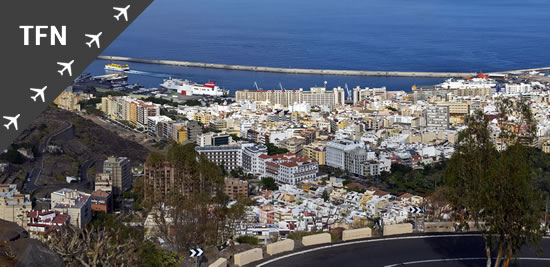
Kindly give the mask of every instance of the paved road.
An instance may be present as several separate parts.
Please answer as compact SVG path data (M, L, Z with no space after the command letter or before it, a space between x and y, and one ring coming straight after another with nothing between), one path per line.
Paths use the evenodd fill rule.
M72 128L73 124L70 122L68 122L68 126L62 129L56 133L51 135L46 138L45 142L40 145L39 148L38 154L35 160L39 164L34 168L33 168L29 174L28 178L29 180L24 185L24 191L33 193L39 186L37 182L44 166L43 158L42 156L46 151L47 147L50 143L51 139Z
M255 264L259 266L284 266L288 267L295 266L337 267L352 266L382 266L386 267L403 266L484 266L486 262L483 241L479 234L468 234L462 235L453 234L449 235L414 236L379 239L375 239L333 244L328 246L318 246L299 250ZM538 257L534 251L529 249L524 249L517 262L511 265L526 267L550 266L550 239L544 238L541 244L544 249L543 254Z

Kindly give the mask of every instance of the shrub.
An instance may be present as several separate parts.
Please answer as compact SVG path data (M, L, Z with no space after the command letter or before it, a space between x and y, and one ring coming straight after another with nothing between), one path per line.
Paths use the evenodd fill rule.
M257 237L253 236L246 235L244 236L240 236L237 238L237 242L244 244L257 245L259 244L259 241Z

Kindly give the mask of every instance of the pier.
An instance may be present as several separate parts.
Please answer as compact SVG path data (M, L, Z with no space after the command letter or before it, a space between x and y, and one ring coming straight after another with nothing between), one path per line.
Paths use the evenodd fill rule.
M254 66L237 65L195 62L167 60L161 60L111 56L98 56L97 59L116 61L131 62L151 64L170 65L175 66L188 67L207 68L231 70L243 71L266 72L293 74L320 75L356 76L371 76L394 77L419 77L440 78L463 77L468 77L475 76L476 73L437 72L412 72L390 71L378 71L356 70L341 70L319 69L285 68L274 67Z
M413 77L436 78L463 78L475 76L478 73L450 72L417 72L395 71L380 71L358 70L343 70L321 69L286 68L275 67L253 66L239 65L208 63L168 60L162 60L137 58L114 56L99 56L96 58L104 60L130 62L178 66L185 67L208 68L230 70L244 71L265 72L292 74L321 75L356 76L370 76L393 77ZM539 68L501 72L494 72L504 74L529 71L545 71L550 70L550 66L543 68Z

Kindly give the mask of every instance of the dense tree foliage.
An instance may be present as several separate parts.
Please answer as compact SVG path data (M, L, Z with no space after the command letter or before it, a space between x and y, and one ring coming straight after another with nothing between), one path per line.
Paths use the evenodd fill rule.
M267 190L276 190L278 189L278 185L276 183L274 178L270 177L264 177L266 178L262 178L261 181L262 187Z
M145 198L144 205L151 205L155 220L159 227L157 234L175 251L181 251L197 245L206 246L218 245L233 237L236 229L244 219L246 212L246 207L251 204L248 198L239 199L236 203L231 203L224 193L224 178L221 168L214 163L209 161L204 155L199 156L192 144L183 145L173 144L168 150L166 156L156 153L151 153L147 160L146 165L157 165L167 162L174 166L174 175L183 179L183 187L171 189L166 199L157 199ZM148 185L143 185L144 192L150 189Z
M267 144L266 142L266 146L268 150L268 155L272 155L283 154L289 152L286 148L282 148L275 146L275 145L268 142Z
M501 110L500 118L503 122L499 137L506 142L508 148L501 152L497 151L488 123L488 119L480 110L466 119L467 128L459 133L458 141L455 147L455 152L449 162L446 172L447 179L446 196L452 205L456 219L461 222L473 221L476 227L481 229L486 244L487 266L491 266L492 262L491 250L496 248L497 252L495 266L508 265L513 255L518 252L523 245L536 245L540 240L542 234L539 222L542 216L542 209L541 192L536 187L536 170L529 159L529 150L524 145L531 145L534 134L529 132L536 128L531 125L533 121L530 114L523 104L511 104L504 100L499 106ZM507 118L511 115L515 116L517 125L526 125L524 134L512 129Z
M143 238L143 233L140 229L124 225L125 218L110 214L106 215L102 213L98 213L93 221L88 226L83 229L79 229L71 225L63 228L59 231L51 232L46 244L61 257L67 266L122 266L126 265L131 266L177 266L180 260L175 253L168 253Z

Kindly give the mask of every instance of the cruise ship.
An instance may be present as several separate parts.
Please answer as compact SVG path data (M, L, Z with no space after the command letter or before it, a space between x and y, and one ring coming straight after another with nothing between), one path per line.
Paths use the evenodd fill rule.
M125 72L130 70L129 65L118 65L120 64L110 63L112 64L105 65L105 68L103 69L110 71Z
M162 87L169 90L174 90L178 93L182 95L192 96L193 95L216 96L223 96L228 94L227 90L222 89L216 85L214 81L203 84L194 83L190 81L171 78L165 79L161 86Z

